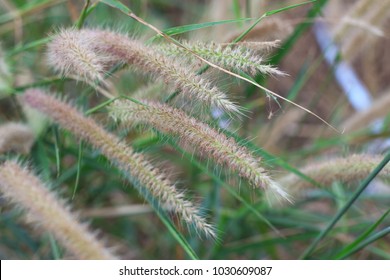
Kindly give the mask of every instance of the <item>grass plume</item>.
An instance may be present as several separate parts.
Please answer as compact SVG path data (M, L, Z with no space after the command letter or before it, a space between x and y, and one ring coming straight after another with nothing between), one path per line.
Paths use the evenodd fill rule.
M337 181L345 184L355 182L364 179L381 161L381 157L365 154L354 154L347 157L335 158L316 163L311 163L300 169L301 172L314 180L323 186L328 186ZM304 189L312 187L312 184L303 180L295 174L290 174L278 180L279 183L285 185L294 195L304 191ZM386 166L379 175L380 178L390 178L390 166Z
M234 139L228 137L207 125L187 115L181 110L157 102L141 101L144 104L138 104L128 100L116 100L110 107L110 114L114 119L119 120L128 125L139 124L146 124L154 128L167 135L174 136L180 139L181 143L188 147L193 147L197 153L204 157L212 159L216 163L226 166L230 169L237 172L242 177L247 179L253 187L259 188L288 200L288 196L279 185L275 183L260 164L260 159L256 159L246 148L238 145Z
M245 48L243 44L239 45L230 45L214 43L194 42L186 42L184 41L180 43L186 48L182 48L172 44L165 44L160 47L162 52L174 57L183 56L187 56L190 61L195 58L185 49L188 49L196 53L206 59L220 66L236 72L243 71L254 76L258 73L265 75L283 75L285 74L274 67L265 63L264 58L247 48Z
M0 126L0 154L11 151L24 154L28 154L35 140L35 136L32 130L26 124L13 122L9 122Z
M117 259L114 255L97 240L95 234L89 232L86 225L79 223L77 217L70 211L68 206L62 201L42 183L42 181L26 168L13 161L8 161L0 166L0 190L6 198L19 207L25 210L28 222L38 226L44 231L51 233L62 245L69 252L78 259Z

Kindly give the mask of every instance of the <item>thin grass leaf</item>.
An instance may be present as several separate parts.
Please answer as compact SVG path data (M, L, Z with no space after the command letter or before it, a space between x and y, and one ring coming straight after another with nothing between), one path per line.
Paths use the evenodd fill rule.
M341 259L344 259L357 252L363 249L368 246L372 243L384 237L389 234L390 234L390 227L388 227L372 235L364 241L362 242L351 250L347 252L343 255Z
M79 145L78 155L77 168L76 178L74 187L72 195L72 201L75 197L76 193L79 186L80 177L82 164L83 154L83 142L84 141L80 140Z
M240 18L241 14L240 4L238 0L233 0L232 3L233 9L233 13L236 19L237 17L237 19Z
M197 30L214 26L219 25L233 23L238 23L253 20L252 18L237 18L239 19L225 20L218 21L212 22L206 22L202 23L185 25L173 27L166 29L162 30L162 32L169 36L172 36L189 32ZM150 41L154 40L158 38L161 38L161 35L156 35L150 39Z
M35 11L38 11L49 7L55 5L59 4L66 1L67 0L44 0L37 3L37 1L29 1L21 7L18 8L18 13L12 12L7 13L0 16L0 24L7 23L5 22L11 21L18 17L24 16Z
M119 1L115 0L101 0L99 1L107 5L120 10L122 12L126 14L128 14L132 13L132 10L125 5Z
M361 235L353 242L340 251L337 255L336 255L331 259L344 259L350 255L351 255L354 250L367 238L368 238L371 233L380 225L390 212L390 208L389 210L385 212L382 216Z
M35 48L40 47L50 42L52 38L51 39L51 36L47 37L33 41L24 45L18 46L11 50L5 53L6 58L7 57L10 57L25 51L30 50Z
M56 76L52 78L46 79L33 83L18 87L15 87L11 93L12 94L23 94L24 91L28 89L33 88L43 87L57 83L60 83L66 80L71 80L69 79Z
M89 8L90 2L90 0L86 0L82 11L79 18L76 23L75 26L77 29L81 29L83 26L86 19L89 14L93 9L92 10ZM97 2L96 2L94 7L96 7Z
M57 179L60 175L61 171L61 165L60 148L59 149L60 142L58 128L59 127L55 126L53 128L54 139L55 143L54 148L55 151L56 165Z
M313 0L315 1L310 1L288 6L282 8L269 11L265 13L261 16L248 28L234 40L233 39L233 43L236 43L242 40L257 24L265 18L271 15L273 15L291 9L317 1L318 0Z
M62 257L61 249L58 245L57 241L55 239L52 234L49 234L49 240L50 246L52 253L53 257L55 260L59 260L63 258Z
M277 246L290 245L297 241L305 241L315 236L317 234L313 232L307 232L305 233L300 233L292 235L285 237L278 237L266 239L267 238L257 238L261 240L241 240L238 242L225 245L223 249L223 253L247 253L251 250L262 250L267 247Z
M113 98L108 100L104 102L103 102L96 106L86 111L85 115L87 115L87 116L92 114L98 111L107 106L119 98Z

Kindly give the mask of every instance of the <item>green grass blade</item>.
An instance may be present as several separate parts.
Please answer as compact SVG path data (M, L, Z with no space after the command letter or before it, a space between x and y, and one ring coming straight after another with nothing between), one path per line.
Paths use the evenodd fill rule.
M240 19L224 20L212 22L207 22L196 24L183 25L181 26L173 27L166 29L162 30L166 35L171 36L181 34L188 32L197 30L214 26L219 25L233 23L239 23L241 22L253 20L252 18L238 18ZM150 39L150 40L154 40L161 37L160 35L155 35L155 36Z
M240 4L238 0L233 0L232 4L233 12L234 15L236 19L240 18L241 14Z
M92 108L87 111L86 111L85 115L90 115L103 108L107 106L119 98L113 98L111 99L110 99Z
M22 52L33 49L39 47L40 47L50 42L52 38L50 36L40 39L36 40L21 46L18 46L12 50L8 51L5 55L6 57L10 57Z
M390 160L390 152L388 152L382 161L370 174L362 183L345 205L336 215L330 222L320 233L312 243L302 255L300 259L307 259L315 249L318 244L330 231L334 226L340 219L348 210L354 203L359 197L369 184L378 174L386 165Z
M71 80L69 79L64 77L64 78L59 77L55 76L57 77L42 80L37 82L33 83L18 87L15 87L11 93L12 94L23 94L25 90L32 88L43 87L57 83L58 83L62 82L66 80Z
M311 0L313 1L308 1L292 5L288 6L282 8L269 11L264 14L267 16L269 16L282 12L304 5L312 3L317 2L317 0Z
M332 258L335 259L343 259L347 257L366 239L382 222L387 216L390 212L390 209L384 213L380 218L361 235L353 242L347 246L336 255Z
M132 13L132 10L125 5L119 1L115 0L101 0L99 1L107 5L120 10L122 12L126 14L128 14Z
M343 254L342 259L344 259L357 252L363 249L372 243L380 239L389 234L390 234L390 227L388 227L374 234L348 252L344 255Z
M60 149L59 144L60 146L60 141L58 128L57 126L53 126L54 142L55 145L54 146L56 162L56 166L57 178L60 176L61 170L61 164Z
M61 250L52 234L49 234L49 241L52 253L54 259L58 260L62 259L62 257Z
M81 170L82 163L83 149L83 142L84 141L80 140L79 145L78 155L77 168L76 178L74 187L72 195L72 200L74 199L79 185Z
M13 20L17 17L22 17L32 13L37 10L44 9L51 6L59 4L66 1L62 0L44 0L42 1L23 1L26 3L22 7L18 7L18 12L12 11L9 12L0 16L0 24L4 24L5 23Z
M75 25L77 29L81 29L83 26L86 19L89 14L90 9L89 11L90 0L86 0L86 2L78 20L77 21Z

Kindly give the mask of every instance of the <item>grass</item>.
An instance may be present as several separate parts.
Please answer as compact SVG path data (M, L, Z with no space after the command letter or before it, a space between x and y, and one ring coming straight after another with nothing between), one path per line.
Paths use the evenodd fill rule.
M18 139L1 126L11 121L24 123L35 135L32 146L26 152L4 145L6 151L0 154L0 207L0 258L5 259L63 259L75 257L53 228L47 230L38 223L31 224L22 219L31 210L16 199L10 199L4 189L9 179L1 173L3 164L16 158L28 166L56 196L61 198L88 223L90 230L98 230L97 239L101 244L116 248L113 255L126 259L388 259L390 247L389 236L389 193L388 163L390 156L385 145L389 137L388 112L376 112L384 121L380 130L372 130L369 124L343 134L341 125L356 114L338 86L332 68L327 66L310 27L319 17L330 25L340 23L342 19L331 1L266 1L256 9L245 6L253 1L226 1L227 14L222 18L205 3L200 1L156 1L121 1L112 0L76 2L56 1L36 1L32 3L19 0L0 5L0 31L1 37L0 72L0 152L3 139ZM106 142L92 143L93 131L79 131L77 117L69 126L51 112L27 97L30 89L56 93L116 137L135 153L147 158L155 168L153 182L144 184L143 176L138 177L137 165L124 166L119 150L112 156ZM127 40L118 33L113 36L120 39L104 42L109 33L97 40L86 40L89 32L71 42L80 43L79 56L84 57L86 62L101 63L96 73L74 71L73 57L63 69L60 60L47 61L47 55L61 28L73 28L74 34L102 26L128 34ZM344 181L326 180L326 185L302 172L305 166L315 166L319 162L331 162L335 158L372 153L379 159L368 176L355 175ZM167 197L149 186L160 181L159 172L164 173L177 190L215 230L215 238L209 238L183 218L181 210L166 204ZM244 42L280 40L280 45L270 50L250 50L256 60L261 55L264 65L276 67L289 76L268 76L234 67L234 59L246 56ZM371 65L365 56L350 55L355 59L351 63L372 92L374 100L386 94L388 85L379 70L383 66ZM283 192L258 177L264 172L277 184L292 174L307 185L295 192L288 183L279 186L294 195L289 202L278 196ZM147 97L164 104L164 113L130 94L153 83L160 77L164 78L162 88L150 89ZM118 115L116 123L109 115L118 103L140 111L132 118ZM221 44L221 49L216 49L217 58L213 60L212 48L208 48L207 57L190 43L197 40L202 47L214 40ZM282 117L294 108L304 112L299 119L286 125ZM176 44L173 58L153 46L161 44ZM105 217L82 215L98 209L108 209L117 216ZM380 38L362 43L380 51L387 42ZM140 212L129 210L121 213L120 206L148 206L148 211ZM228 42L233 49L236 43L243 48L228 56L232 61L224 62ZM279 23L292 29L287 35L274 31ZM370 37L359 29L350 29L348 40L361 31L360 38ZM181 129L165 128L161 120L171 120ZM221 101L215 100L219 95L230 102L216 110ZM193 121L195 128L208 128L198 132L184 127ZM169 107L180 111L176 122ZM215 96L199 98L207 89ZM129 46L142 55L136 56L126 50ZM49 122L41 112L48 114L56 123ZM373 61L384 65L389 58L384 55L383 61ZM33 106L42 112L31 111L26 102ZM63 49L52 52L57 59ZM232 112L227 111L233 104L238 106ZM16 201L19 207L14 207L9 201ZM199 89L189 89L188 82ZM273 134L281 124L284 129ZM97 60L87 60L97 54ZM374 69L370 76L367 69ZM377 28L385 28L377 22Z

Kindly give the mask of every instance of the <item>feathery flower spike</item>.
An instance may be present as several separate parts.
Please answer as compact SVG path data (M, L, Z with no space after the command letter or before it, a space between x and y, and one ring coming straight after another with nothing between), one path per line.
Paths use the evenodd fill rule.
M10 122L0 126L0 154L6 152L13 151L24 154L28 154L35 140L35 136L33 132L30 127L26 125L21 123Z
M285 75L284 73L272 66L265 64L262 57L242 45L233 45L213 43L194 42L196 43L188 42L181 42L183 46L215 64L237 72L242 71L252 75L259 73L266 75ZM188 51L173 44L165 44L158 48L162 51L161 52L171 56L186 55L190 61L194 58Z
M79 259L116 259L116 257L107 249L102 246L93 234L89 232L86 225L78 222L76 216L70 211L68 206L45 187L41 180L24 167L13 161L8 161L0 166L0 190L8 200L25 210L28 222L39 225L43 230L51 233L62 245L67 250Z
M142 100L142 104L138 104L128 100L116 100L109 106L110 114L114 119L119 120L128 125L137 124L146 124L168 135L173 135L179 138L184 145L192 147L201 155L213 159L216 163L227 166L232 170L236 171L242 177L248 179L251 184L255 187L260 187L269 192L288 200L288 196L279 185L275 183L261 166L259 160L254 158L250 152L244 147L238 145L234 139L228 137L207 125L187 115L182 111L164 104Z
M382 159L380 156L376 156L365 154L355 154L350 156L341 158L336 158L316 163L309 164L301 169L301 172L314 180L324 186L329 186L333 181L338 181L342 183L348 183L363 179L368 176L371 171L380 163ZM281 178L278 182L289 188L289 190L295 193L299 193L303 188L309 188L312 184L303 180L294 174L291 174ZM379 175L380 178L390 178L390 166L386 166Z

